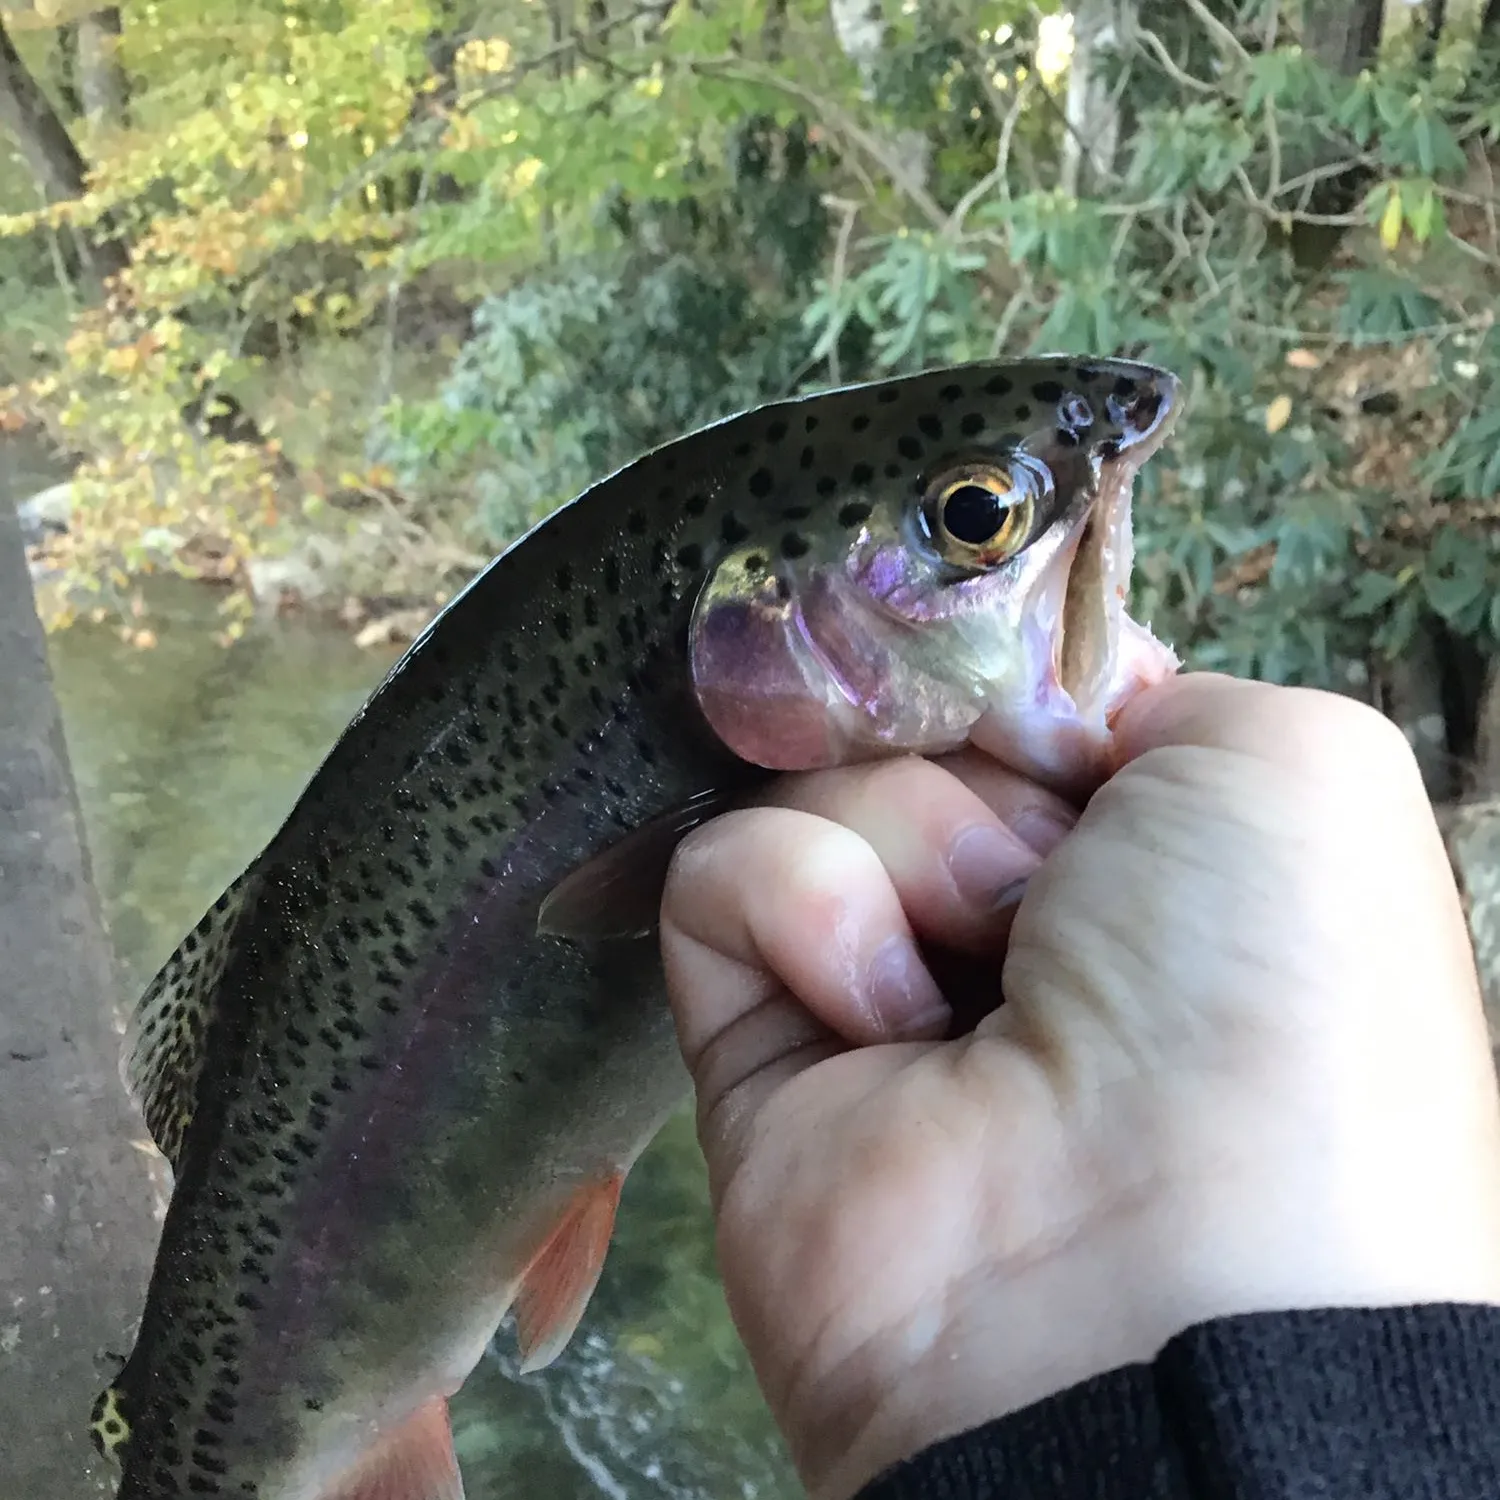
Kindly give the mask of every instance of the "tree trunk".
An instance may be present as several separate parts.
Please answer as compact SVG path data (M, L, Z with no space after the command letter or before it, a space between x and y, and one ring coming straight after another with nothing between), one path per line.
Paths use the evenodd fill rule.
M116 129L124 124L128 92L127 80L119 60L119 43L121 32L121 17L118 7L109 7L82 18L78 23L78 81L83 111L92 124Z
M27 163L42 194L49 203L67 202L83 197L86 187L86 166L64 123L17 53L12 40L0 20L0 126L11 136ZM130 263L126 249L106 221L102 221L86 247L101 277L120 272Z
M1121 134L1120 100L1111 93L1106 74L1107 61L1127 45L1134 19L1131 0L1081 0L1074 12L1074 49L1069 70L1065 114L1067 126L1062 146L1061 187L1075 198L1112 174Z
M64 124L19 55L0 20L0 125L13 139L48 202L62 202L82 196L86 167Z
M1354 77L1374 61L1380 44L1384 14L1383 0L1305 0L1302 43L1321 64L1346 77ZM1306 206L1309 212L1333 217L1350 213L1372 176L1366 168L1357 168L1318 182ZM1305 270L1320 270L1330 261L1346 231L1338 225L1294 223L1289 241L1295 261ZM1282 163L1287 176L1334 163L1347 153L1347 143L1328 138L1322 148Z
M1306 0L1302 44L1324 65L1347 77L1354 77L1374 58L1380 39L1384 8L1382 0Z

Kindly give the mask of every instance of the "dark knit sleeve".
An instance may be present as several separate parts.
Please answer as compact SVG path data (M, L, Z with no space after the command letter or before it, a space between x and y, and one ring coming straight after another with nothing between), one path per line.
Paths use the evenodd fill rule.
M1473 1500L1500 1496L1500 1308L1440 1304L1386 1309L1320 1310L1238 1316L1193 1327L1168 1343L1153 1363L1122 1368L947 1441L890 1470L863 1490L857 1500L1378 1500Z

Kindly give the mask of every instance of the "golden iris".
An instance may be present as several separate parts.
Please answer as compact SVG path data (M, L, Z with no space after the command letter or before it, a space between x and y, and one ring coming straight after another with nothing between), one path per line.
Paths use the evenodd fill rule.
M934 545L946 561L964 568L992 568L1006 561L1022 549L1030 538L1034 516L1033 486L1004 466L974 464L946 473L929 486L926 507L928 530Z

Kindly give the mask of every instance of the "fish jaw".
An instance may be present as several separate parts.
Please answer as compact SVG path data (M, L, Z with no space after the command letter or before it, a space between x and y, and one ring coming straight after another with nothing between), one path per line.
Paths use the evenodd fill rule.
M1136 693L1167 679L1181 666L1176 653L1128 613L1128 591L1133 559L1131 499L1135 467L1121 466L1107 476L1095 503L1036 574L1021 612L1019 659L1014 677L997 683L969 738L972 744L1023 774L1063 787L1095 781L1105 764L1115 715Z

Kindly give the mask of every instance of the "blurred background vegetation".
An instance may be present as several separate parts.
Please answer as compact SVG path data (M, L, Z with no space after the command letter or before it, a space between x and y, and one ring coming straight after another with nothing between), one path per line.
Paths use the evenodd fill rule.
M600 473L708 418L799 389L1024 348L1138 353L1177 368L1192 384L1192 417L1144 485L1140 607L1199 664L1364 692L1412 724L1438 791L1451 794L1477 747L1484 666L1500 644L1500 190L1500 0L1083 0L1072 10L1045 0L144 0L100 10L83 0L36 0L3 14L0 117L13 149L0 168L0 422L42 430L77 470L43 548L52 618L130 605L136 577L166 566L226 585L222 632L232 640L254 606L335 608L371 641L406 635L487 556Z
M1143 355L1174 367L1190 384L1190 413L1142 481L1137 607L1196 664L1355 692L1397 718L1417 748L1464 884L1494 1014L1500 1016L1500 339L1500 0L430 0L0 0L0 467L31 467L22 513L52 649L104 899L127 983L140 983L263 841L391 655L493 552L605 471L701 422L775 396L927 365L1040 349ZM460 1447L485 1493L781 1496L795 1491L721 1306L690 1126L679 1119L632 1178L619 1240L583 1335L555 1370L516 1386L500 1354L458 1406Z

